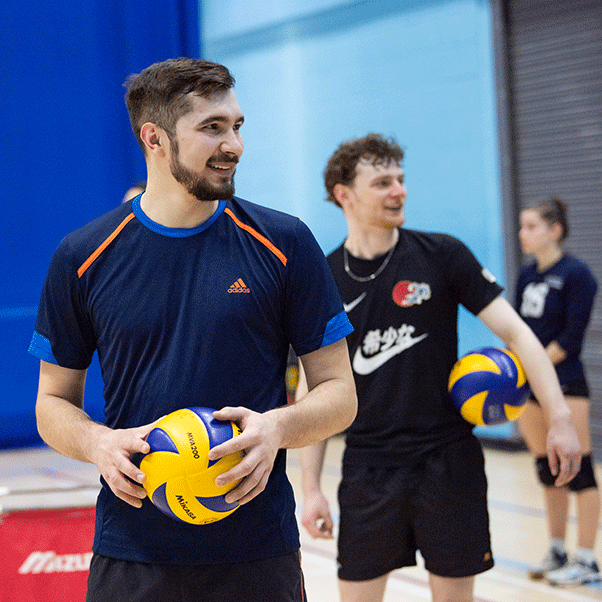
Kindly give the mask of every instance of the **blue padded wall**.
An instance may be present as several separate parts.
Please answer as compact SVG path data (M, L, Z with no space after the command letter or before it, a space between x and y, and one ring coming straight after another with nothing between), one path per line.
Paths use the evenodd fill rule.
M3 0L0 9L2 33L0 72L4 141L2 148L2 197L3 232L0 241L0 378L4 400L0 406L0 446L5 447L39 443L34 414L39 362L27 352L34 326L36 309L45 273L55 247L65 234L118 204L129 185L146 177L143 157L131 131L123 99L125 77L159 60L181 55L200 56L198 0L171 0L164 2L144 0L39 0L34 3ZM102 420L102 385L96 361L89 372L86 394L86 408L97 420Z

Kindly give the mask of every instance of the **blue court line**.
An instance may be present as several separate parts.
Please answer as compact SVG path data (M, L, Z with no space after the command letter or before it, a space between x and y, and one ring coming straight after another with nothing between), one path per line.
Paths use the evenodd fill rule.
M518 504L489 499L488 504L489 508L494 508L499 510L503 510L517 514L545 519L546 515L544 510ZM569 516L568 522L572 524L576 524L577 520L575 516ZM598 527L598 531L602 531L602 522Z

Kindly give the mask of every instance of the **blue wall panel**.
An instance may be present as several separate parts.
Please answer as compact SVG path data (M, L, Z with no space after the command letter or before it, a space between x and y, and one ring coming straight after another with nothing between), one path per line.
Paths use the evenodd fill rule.
M60 0L39 0L34 3L5 0L0 4L1 43L0 78L4 141L1 152L2 178L1 196L3 225L0 248L0 378L4 400L0 406L0 441L1 447L39 442L33 411L37 387L38 361L27 353L44 276L55 247L64 235L118 204L129 185L145 177L144 159L131 131L123 99L125 78L156 61L180 55L200 56L197 0L150 1L146 0ZM89 372L86 393L86 409L97 419L102 419L102 383L96 362Z

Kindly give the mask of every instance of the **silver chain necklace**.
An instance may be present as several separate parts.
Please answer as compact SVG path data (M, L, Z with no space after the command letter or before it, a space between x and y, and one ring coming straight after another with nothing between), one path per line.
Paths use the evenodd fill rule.
M364 277L358 276L352 272L349 263L349 259L348 252L344 244L343 248L344 268L347 274L353 279L358 282L366 282L374 280L378 275L380 275L388 264L395 250L398 241L397 240L388 252L385 258L382 263L377 270L373 273L369 275Z

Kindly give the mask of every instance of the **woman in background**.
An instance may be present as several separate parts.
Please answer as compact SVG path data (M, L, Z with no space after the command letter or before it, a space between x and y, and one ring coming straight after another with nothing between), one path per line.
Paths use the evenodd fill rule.
M594 552L595 541L600 513L600 498L592 463L589 420L589 391L580 355L585 332L590 316L597 287L596 281L587 265L564 252L563 243L569 232L566 205L558 199L553 199L521 212L519 238L523 252L535 256L535 262L525 267L519 275L516 292L516 309L539 338L555 367L578 433L583 454L581 470L567 486L554 488L555 477L550 472L546 455L547 424L541 408L535 399L530 399L519 420L521 432L531 452L535 455L538 477L544 487L550 541L550 549L540 566L529 572L532 579L546 579L555 585L577 585L601 580ZM577 551L568 558L565 541L569 502L569 491L576 493L578 524Z

